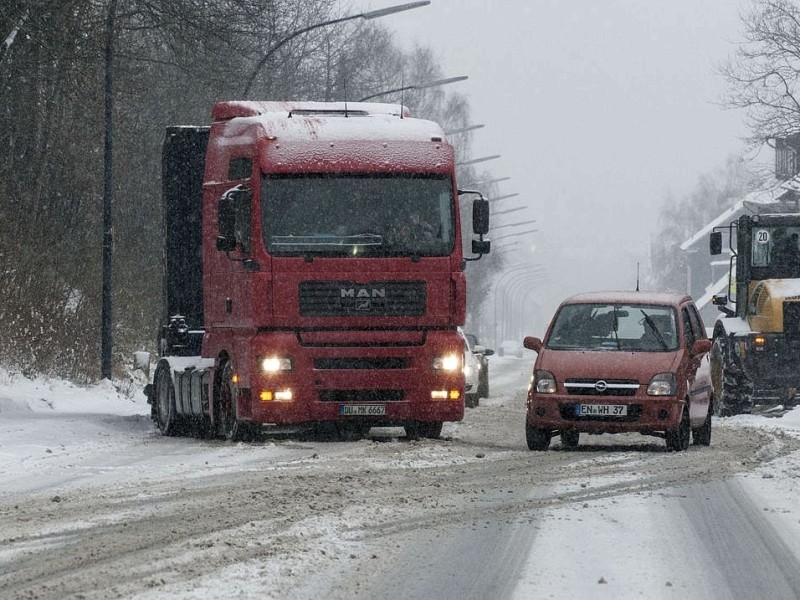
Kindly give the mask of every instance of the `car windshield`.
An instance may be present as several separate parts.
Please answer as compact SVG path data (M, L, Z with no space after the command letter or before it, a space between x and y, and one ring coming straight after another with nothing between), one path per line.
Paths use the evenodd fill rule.
M558 312L546 344L547 348L559 350L618 351L630 352L635 351L656 352L673 351L678 348L675 311L672 307L660 305L630 304L582 303L564 305Z
M269 174L264 176L262 188L262 217L265 245L270 253L279 255L396 256L447 256L452 252L455 238L454 204L451 181L448 176L420 174L362 174L320 173L314 174Z

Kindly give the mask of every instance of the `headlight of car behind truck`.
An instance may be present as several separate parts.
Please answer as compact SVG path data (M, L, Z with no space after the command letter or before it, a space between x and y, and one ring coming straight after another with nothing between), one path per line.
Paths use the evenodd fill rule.
M543 394L551 394L556 392L556 381L553 374L551 372L543 370L537 370L535 373L535 392Z
M668 372L654 375L649 384L647 390L647 395L654 396L674 396L677 392L677 388L676 379L674 373Z

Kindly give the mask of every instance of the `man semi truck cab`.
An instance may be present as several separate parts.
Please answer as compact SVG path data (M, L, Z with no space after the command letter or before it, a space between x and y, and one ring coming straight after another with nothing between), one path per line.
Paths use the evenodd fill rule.
M333 425L342 433L362 434L375 425L404 426L410 436L438 437L444 422L461 420L464 412L463 342L456 329L464 322L466 306L465 263L488 251L488 202L480 195L473 203L474 257L463 257L454 152L437 123L413 118L398 105L354 103L222 102L214 105L211 127L170 127L164 146L165 278L164 316L159 337L160 358L148 393L154 418L165 435L191 430L233 438L245 437L264 424L300 426Z
M795 394L800 385L800 293L800 214L764 214L743 216L728 226L715 228L710 237L710 253L718 256L723 250L723 233L727 233L727 243L731 251L729 288L727 293L715 296L712 301L725 314L715 322L711 357L712 377L717 395L716 414L733 414L795 403Z

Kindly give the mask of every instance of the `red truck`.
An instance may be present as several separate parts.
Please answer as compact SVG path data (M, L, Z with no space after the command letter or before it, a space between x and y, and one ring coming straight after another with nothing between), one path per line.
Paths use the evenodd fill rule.
M320 428L348 439L363 435L373 426L403 426L410 437L439 437L443 423L464 418L463 341L456 328L464 323L466 306L465 264L488 252L489 202L478 193L457 190L453 148L436 122L412 118L403 106L373 103L255 102L233 101L214 104L211 127L169 127L162 152L165 264L163 320L158 335L159 356L152 383L145 388L155 421L163 435L208 435L243 440L267 425ZM474 193L472 256L463 256L459 196Z

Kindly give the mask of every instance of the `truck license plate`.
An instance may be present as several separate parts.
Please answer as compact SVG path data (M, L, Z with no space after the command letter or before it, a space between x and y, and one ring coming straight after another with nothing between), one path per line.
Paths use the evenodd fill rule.
M343 416L382 416L386 414L386 405L340 405L339 414Z
M628 405L595 404L578 404L576 407L576 416L627 416Z

